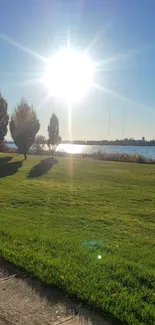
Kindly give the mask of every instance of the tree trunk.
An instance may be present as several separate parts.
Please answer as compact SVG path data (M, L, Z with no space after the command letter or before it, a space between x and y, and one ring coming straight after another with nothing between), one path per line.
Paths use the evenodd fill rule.
M27 157L27 153L24 153L24 158L26 161Z

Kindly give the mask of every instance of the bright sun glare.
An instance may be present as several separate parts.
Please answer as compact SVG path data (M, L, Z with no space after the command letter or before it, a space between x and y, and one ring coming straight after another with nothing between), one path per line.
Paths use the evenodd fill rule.
M45 77L44 79L46 84L50 91L51 95L56 96L63 99L68 103L72 103L77 101L83 97L92 85L93 79L93 64L89 58L86 54L74 51L70 49L64 49L59 52L48 61L46 69Z

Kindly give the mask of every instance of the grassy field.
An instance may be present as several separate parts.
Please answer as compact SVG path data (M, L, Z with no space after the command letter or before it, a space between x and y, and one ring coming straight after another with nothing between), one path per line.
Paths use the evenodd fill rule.
M10 160L4 154L0 154L0 254L13 263L24 268L29 272L45 282L57 285L69 293L99 308L103 311L116 317L126 324L139 325L146 325L155 324L155 166L112 162L105 162L91 159L67 158L61 158L52 162L45 157L29 156L28 160L22 162L22 156L15 156Z

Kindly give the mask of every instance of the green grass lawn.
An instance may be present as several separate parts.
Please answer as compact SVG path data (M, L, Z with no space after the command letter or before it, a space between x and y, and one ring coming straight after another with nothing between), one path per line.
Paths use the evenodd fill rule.
M37 166L44 157L29 156L27 160L20 163L22 156L14 156L12 160L5 162L5 154L0 154L0 255L36 276L44 282L58 285L67 292L99 308L103 311L114 316L128 324L134 325L141 324L146 325L155 324L155 165L146 165L98 161L93 159L65 158L59 158L57 163L51 169L45 164Z

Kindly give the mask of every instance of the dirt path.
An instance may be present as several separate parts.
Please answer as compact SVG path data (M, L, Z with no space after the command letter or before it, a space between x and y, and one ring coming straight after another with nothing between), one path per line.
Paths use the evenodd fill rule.
M26 277L9 263L5 262L0 258L0 325L58 325L62 324L67 325L80 325L84 324L91 325L114 325L117 323L105 320L79 305L68 299L58 290L51 287L42 285L38 282Z

